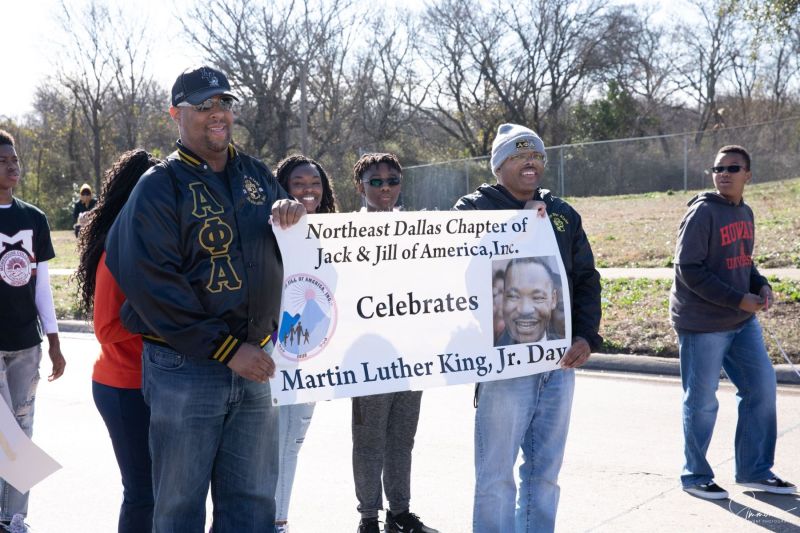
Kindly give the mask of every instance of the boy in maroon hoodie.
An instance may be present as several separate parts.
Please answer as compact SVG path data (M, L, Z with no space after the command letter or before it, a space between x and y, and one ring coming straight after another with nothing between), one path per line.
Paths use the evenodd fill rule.
M771 305L773 297L767 279L760 275L752 259L754 240L754 217L751 209L743 200L744 186L751 180L750 155L742 146L730 145L719 149L712 169L715 192L703 193L690 200L688 210L680 225L675 254L675 277L670 296L670 311L672 323L678 335L683 389L683 415L685 463L681 478L683 489L694 496L706 499L725 499L729 494L714 482L712 469L706 458L715 423L718 406L716 393L722 368L737 388L738 418L735 440L736 482L741 485L777 494L791 494L797 490L794 485L779 478L772 472L777 434L775 373L765 348L761 328L755 314Z

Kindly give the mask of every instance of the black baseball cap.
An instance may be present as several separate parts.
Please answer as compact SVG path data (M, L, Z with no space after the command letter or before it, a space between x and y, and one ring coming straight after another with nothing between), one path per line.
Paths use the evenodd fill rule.
M190 70L186 70L177 77L172 89L172 105L175 106L184 101L194 105L199 104L212 96L223 95L231 97L238 101L237 97L231 93L231 88L226 76L220 71L206 66Z

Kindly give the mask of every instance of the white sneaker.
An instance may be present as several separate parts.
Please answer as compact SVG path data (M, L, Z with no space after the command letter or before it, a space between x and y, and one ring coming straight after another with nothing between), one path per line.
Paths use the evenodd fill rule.
M275 524L275 533L289 533L289 527L288 523L283 523L285 524Z

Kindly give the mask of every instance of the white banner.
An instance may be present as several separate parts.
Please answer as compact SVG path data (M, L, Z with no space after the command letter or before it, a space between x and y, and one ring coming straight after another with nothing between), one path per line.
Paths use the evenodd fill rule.
M284 274L281 319L273 355L277 371L271 382L274 405L279 405L510 378L556 369L570 344L571 329L567 279L550 221L531 211L442 211L324 214L308 215L289 230L273 227L283 256Z
M0 477L22 493L28 492L32 487L62 467L59 464L32 442L30 438L22 431L8 405L0 398Z

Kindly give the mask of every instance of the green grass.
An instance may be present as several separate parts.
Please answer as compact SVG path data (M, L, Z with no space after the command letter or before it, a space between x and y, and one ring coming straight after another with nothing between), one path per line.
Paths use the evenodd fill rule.
M671 280L637 279L602 279L603 299L603 316L601 331L604 341L603 351L609 353L624 353L643 354L677 358L677 339L669 319L668 302ZM759 314L759 319L765 330L765 339L770 356L774 362L786 363L768 332L774 333L793 362L800 363L800 324L797 318L800 314L800 281L783 281L772 278L771 283L775 297L775 304L768 312Z
M51 276L51 284L56 312L57 319L80 319L81 317L79 313L77 299L77 289L71 277L65 276Z
M77 246L77 241L72 230L51 231L51 238L54 248L56 256L49 264L50 268L76 268L79 261Z

